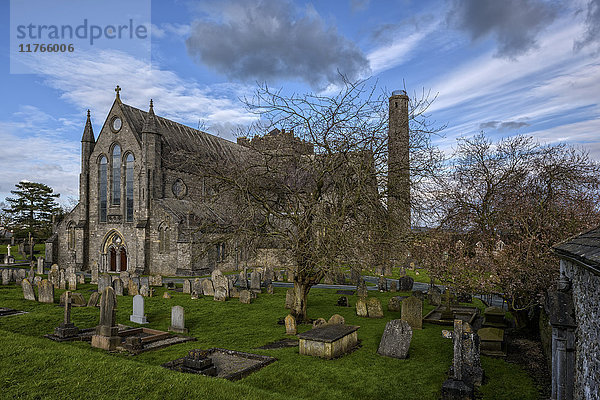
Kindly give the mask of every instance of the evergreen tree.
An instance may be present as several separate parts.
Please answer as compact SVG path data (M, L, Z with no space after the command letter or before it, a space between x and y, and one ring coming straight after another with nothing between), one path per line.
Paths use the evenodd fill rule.
M16 184L16 190L10 191L16 197L9 197L5 199L9 207L2 209L7 213L11 214L13 226L17 237L26 237L30 232L34 237L41 238L48 237L51 232L52 215L59 212L60 208L55 199L61 195L53 193L53 189L45 184L25 181L22 181Z

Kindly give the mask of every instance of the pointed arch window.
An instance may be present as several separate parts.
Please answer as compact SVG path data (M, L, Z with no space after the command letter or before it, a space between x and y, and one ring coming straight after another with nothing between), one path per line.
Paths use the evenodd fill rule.
M162 223L159 227L158 233L159 237L159 253L168 253L170 250L170 242L169 227L166 223Z
M117 144L113 147L112 158L112 205L120 205L121 193L121 147Z
M126 159L126 222L133 222L133 202L134 168L134 158L133 154L129 153Z
M104 155L100 160L99 169L99 200L100 222L106 222L107 220L107 165L107 159Z
M70 223L68 227L68 248L71 250L75 249L75 227L74 223Z

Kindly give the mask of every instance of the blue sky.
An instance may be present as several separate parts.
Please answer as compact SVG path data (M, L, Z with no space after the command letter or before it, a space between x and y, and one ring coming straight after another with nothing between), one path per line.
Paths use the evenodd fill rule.
M430 120L447 127L436 143L450 154L458 137L472 135L482 130L495 138L526 132L547 143L565 142L585 148L600 161L600 0L549 1L545 0L488 0L376 1L360 0L326 1L240 0L226 1L136 1L148 10L150 37L134 46L119 47L108 41L69 55L54 54L30 65L34 74L11 74L11 22L9 1L0 2L0 82L3 94L0 99L0 200L7 196L16 183L23 179L48 183L65 199L78 197L78 176L80 168L80 141L85 122L85 111L90 108L95 134L99 132L115 95L113 87L120 84L122 101L145 110L153 97L157 114L194 127L201 121L206 130L232 140L235 127L254 120L237 99L252 93L257 81L265 81L271 86L297 92L315 91L327 93L336 89L338 69L353 79L372 77L389 91L405 86L410 95L429 90L438 97L429 110ZM65 7L60 17L75 24L83 17L105 21L120 12L111 8L116 1L58 0L41 2L35 14L51 25L59 4ZM92 11L92 5L105 4L105 12Z

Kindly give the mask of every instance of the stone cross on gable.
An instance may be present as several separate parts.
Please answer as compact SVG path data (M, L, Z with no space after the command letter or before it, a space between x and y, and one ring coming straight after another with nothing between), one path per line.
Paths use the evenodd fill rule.
M116 98L120 100L120 93L119 93L121 90L120 86L118 84L115 89L116 94Z

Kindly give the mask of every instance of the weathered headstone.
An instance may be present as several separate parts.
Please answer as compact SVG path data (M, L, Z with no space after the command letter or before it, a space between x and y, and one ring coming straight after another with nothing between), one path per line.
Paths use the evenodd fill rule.
M395 297L391 297L388 301L388 306L387 304L388 311L395 312L397 312L401 311L402 297L398 296L393 296Z
M286 295L285 308L290 309L293 307L295 297L294 294L294 290L295 289L291 288L286 291Z
M40 283L38 287L38 300L39 302L48 303L53 303L54 301L54 287L48 280L44 279Z
M436 286L433 286L429 288L427 295L428 300L430 305L439 306L440 306L442 302L441 293L440 289Z
M79 274L78 276L77 274L77 283L80 284L85 284L85 276L83 274Z
M203 294L207 296L214 296L214 288L213 284L211 280L207 278L201 281L202 291Z
M139 290L139 295L143 296L144 297L150 297L151 291L150 293L150 288L146 285L144 284L143 286L142 284Z
M388 283L388 290L391 292L397 292L398 290L398 282L394 280L389 280Z
M134 296L139 294L139 278L137 278L137 283L135 279L136 278L130 278L128 282L128 295L130 296Z
M70 292L66 290L65 294L64 309L64 318L63 322L54 330L54 334L60 338L67 338L75 336L79 333L79 329L72 323L70 322L71 304L71 299Z
M57 264L53 264L48 274L48 279L54 287L54 288L58 289L59 287L60 276L59 275L59 268Z
M21 283L21 284L23 291L24 298L27 300L35 301L35 294L32 285L29 281L28 279L24 279Z
M131 316L130 314L130 321L140 324L144 324L148 323L146 316L144 313L144 297L140 295L133 296L133 311Z
M245 268L241 271L240 271L238 280L239 286L242 289L246 289L248 288L247 273L247 269Z
M43 257L39 257L37 260L37 273L39 274L43 274L44 272L44 259Z
M221 286L217 286L215 289L214 298L215 301L226 301L227 297L227 292L225 287Z
M102 273L98 278L98 292L100 293L104 293L104 289L109 286L111 286L111 278L109 274L107 273Z
M401 319L408 322L412 329L422 329L422 302L415 297L411 296L402 301L401 315Z
M244 304L250 304L252 300L251 296L251 292L248 290L241 290L239 294L239 301Z
M219 299L224 296L226 298L228 297L229 285L229 281L218 268L211 273L211 278L215 292L215 297L217 297L217 290L219 293ZM225 301L223 300L217 300L220 301Z
M412 291L414 280L413 278L406 276L405 277L401 277L398 281L399 291L404 292L408 291Z
M149 277L149 282L150 286L162 286L163 284L163 280L161 275L155 275Z
M123 281L118 277L112 281L112 286L115 292L115 295L119 296L123 296L124 292L123 287Z
M121 339L118 335L118 328L115 324L115 310L117 305L114 290L111 286L107 285L103 290L100 305L100 319L99 324L96 328L95 333L92 337L91 343L92 347L101 348L107 350L113 350L121 343Z
M34 261L33 263L32 261L31 266L27 274L27 278L31 283L33 280L33 279L35 276Z
M64 290L67 288L67 284L66 275L64 270L60 270L59 273L59 289Z
M333 314L327 322L329 325L340 324L345 324L345 318L338 314Z
M361 278L358 285L357 286L357 293L358 297L367 297L368 293L367 294L367 289L366 282Z
M42 279L42 277L38 275L39 276L35 276L33 281L32 283L34 287L38 287L38 286Z
M185 294L191 294L191 281L187 279L184 279L183 282L183 291L181 291Z
M185 326L185 312L183 306L173 306L171 313L171 324L168 331L179 333L187 333L188 329Z
M139 278L139 283L140 287L144 285L147 287L150 287L149 277L143 276Z
M260 275L258 271L254 270L253 270L251 274L250 285L250 290L257 292L261 292Z
M202 295L203 293L201 281L199 278L195 278L192 284L191 290L191 294L197 296L195 297Z
M90 296L89 301L88 299L87 307L95 307L97 306L100 295L97 291L94 291Z
M390 321L387 323L378 348L377 353L383 356L392 357L402 359L407 358L411 340L412 338L412 330L410 326L406 321L396 319Z
M8 269L3 269L2 272L2 283L3 285L7 285L10 284L11 276L11 271Z
M359 316L364 317L368 317L368 312L366 303L366 299L367 298L361 297L357 300L356 305L356 314Z
M425 293L419 290L415 290L413 291L412 292L412 296L416 297L417 298L423 302L424 300L425 302L426 295Z
M75 274L71 274L68 278L68 289L71 291L73 291L77 289L77 277Z
M374 297L367 299L367 307L368 317L371 318L381 318L384 316L381 303L379 299Z
M319 318L315 320L314 319L312 326L314 327L312 328L317 328L321 326L323 326L327 324L327 321L323 318Z
M86 306L87 303L86 303L85 299L81 293L72 293L71 295L71 299L72 305L80 307Z
M91 271L91 279L90 283L93 284L98 284L99 271L99 267L97 262L95 260L90 267Z
M378 279L378 289L380 292L384 292L387 291L387 279L382 275L380 275Z
M285 320L286 334L291 335L296 335L297 331L296 323L296 319L290 314L288 314L285 318Z

